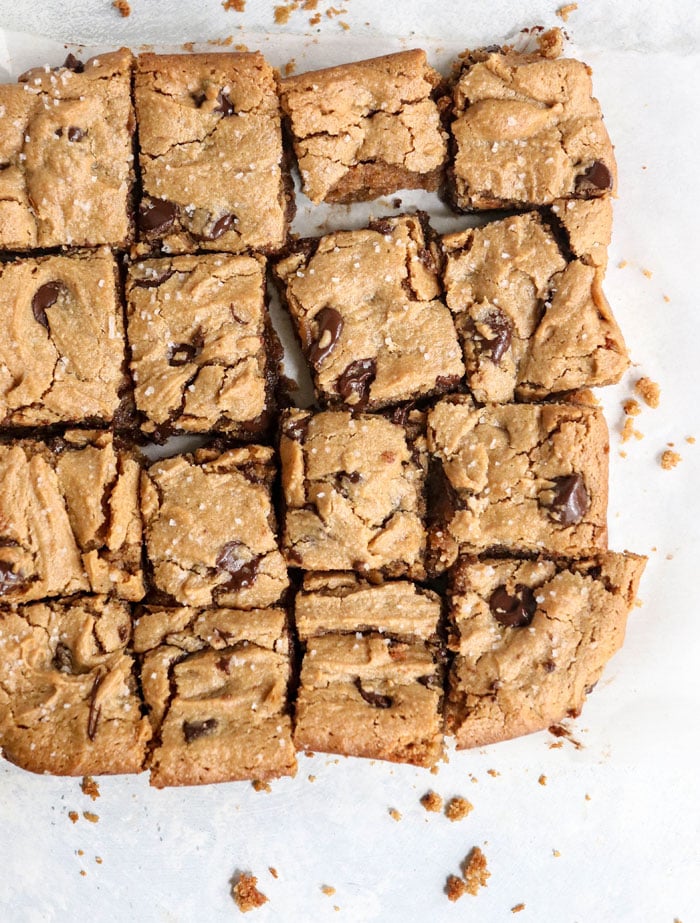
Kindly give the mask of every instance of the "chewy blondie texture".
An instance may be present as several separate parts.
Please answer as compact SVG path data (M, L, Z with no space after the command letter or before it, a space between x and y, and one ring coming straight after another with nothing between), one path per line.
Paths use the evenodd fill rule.
M356 409L374 409L456 388L465 371L451 314L438 298L441 291L438 273L439 254L422 215L377 220L362 230L337 232L315 240L300 241L298 250L276 264L275 273L285 287L283 293L307 359L313 371L318 399L325 406L347 405Z
M101 596L77 596L69 600L55 600L10 608L0 608L0 745L7 759L30 772L74 775L139 772L143 768L150 731L148 720L142 716L132 656L126 652L132 629L128 604Z
M129 381L126 374L123 321L117 286L117 263L106 248L95 252L84 251L68 256L47 256L0 264L0 428L33 427L57 424L122 424L126 422L126 398L129 392Z
M448 306L453 312L464 351L469 388L480 403L542 398L553 393L617 382L629 364L624 341L601 288L602 270L592 261L604 259L592 240L580 239L586 226L599 226L605 251L611 220L611 205L609 199L571 204L586 206L587 212L573 227L569 238L564 220L551 222L538 212L530 212L445 236L442 242L447 255L444 278ZM561 202L557 209L562 218L574 223L576 213Z
M242 439L262 435L269 427L277 375L279 346L270 324L265 303L265 260L259 256L208 255L147 260L131 266L126 280L127 320L136 406L145 418L141 428L148 435L160 439L174 432L223 432Z
M287 687L290 675L290 645L284 609L242 611L227 609L163 609L151 607L138 620L134 635L134 650L141 655L141 683L153 730L154 740L147 765L151 771L151 783L157 787L249 779L262 780L296 773L296 762L287 705Z
M288 584L287 571L277 544L275 518L271 500L271 487L275 474L272 448L254 445L249 447L220 451L215 448L198 449L193 455L180 455L154 462L142 476L141 505L146 535L146 551L153 583L158 596L168 605L209 606L233 606L245 609L262 608L277 602Z
M425 549L424 511L425 447L423 415L414 412L404 425L373 415L329 411L316 414L292 409L282 417L280 449L285 510L283 545L288 562L305 570L333 570L380 571L386 576L410 576L420 580L425 574L423 562Z
M448 695L445 708L447 731L456 737L458 748L475 747L547 728L567 716L576 716L609 659L622 646L627 617L633 605L646 558L627 553L605 552L579 561L493 559L460 561L451 573L450 612L453 635L450 645L456 655L448 681Z
M295 740L298 748L433 766L442 754L442 669L437 632L441 601L436 594L405 581L372 585L352 574L307 574L295 604L296 627L305 648L296 707Z
M141 549L142 529L138 506L139 464L131 451L119 447L111 433L94 431L68 431L64 435L46 442L36 440L0 441L0 603L20 603L43 598L89 592L110 594L128 600L140 600L144 594Z
M124 247L132 238L133 131L134 121L131 99L132 54L126 48L90 59L83 64L70 54L62 68L34 68L19 77L19 85L0 85L0 249L23 251L36 247L113 245Z
M403 188L438 189L447 155L447 134L442 128L437 96L443 78L427 64L425 51L415 49L399 53L288 77L280 81L281 104L290 122L303 190L312 202L350 202L375 198Z
M543 552L578 557L590 550L607 548L607 516L608 432L604 417L598 407L570 403L534 405L518 404L474 406L469 397L442 399L428 414L428 444L431 460L429 495L431 569L440 572L453 563L459 552L478 553L494 548L518 552Z
M591 72L586 64L572 59L554 59L538 53L528 54L497 49L472 52L465 56L455 89L452 130L455 146L454 163L450 170L450 196L455 207L464 211L552 204L557 198L590 198L613 193L616 185L616 166L612 146L596 99L592 97Z
M139 128L140 161L143 195L138 214L139 239L147 245L161 246L165 252L189 252L202 249L235 252L248 250L273 251L284 245L293 204L282 147L281 118L273 71L260 53L192 55L141 55L137 61L135 79L135 102Z

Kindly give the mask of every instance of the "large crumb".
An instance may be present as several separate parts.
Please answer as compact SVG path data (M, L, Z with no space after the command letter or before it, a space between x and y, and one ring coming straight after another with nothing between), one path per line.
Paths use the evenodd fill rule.
M487 886L487 881L490 876L487 866L487 861L485 855L479 847L475 845L466 858L463 868L463 875L468 893L475 896L480 888Z
M632 416L628 416L621 431L621 441L624 443L633 437L639 440L643 438L643 434L634 427Z
M641 412L641 408L637 400L633 398L629 398L623 402L623 408L625 415L630 416L638 416Z
M473 809L473 805L465 798L458 796L451 799L445 807L445 814L450 821L459 821L466 817Z
M125 18L131 15L131 8L128 0L113 0L112 6L119 12L121 16Z
M543 786L546 786L547 782L547 777L545 774L541 774L538 779L539 784Z
M420 798L420 802L426 811L435 812L439 812L442 810L443 800L438 794L431 790L425 794Z
M395 808L391 808L388 813L393 819L398 822L398 821L402 820L402 813Z
M89 796L93 801L100 797L99 784L90 776L83 776L81 783L81 789L84 795Z
M660 394L661 392L659 384L647 377L642 377L635 383L635 391L644 401L650 408L658 408L660 401Z
M494 778L500 775L500 772L499 772L495 769L492 768L487 770L487 774Z
M687 436L685 441L689 444L695 444L696 440L697 439L693 436Z
M256 792L263 792L270 793L272 790L271 786L268 781L260 780L255 780L252 782L252 786Z
M296 4L291 4L287 6L276 6L274 9L274 19L275 23L280 25L288 23L291 14L296 8Z
M321 890L325 895L330 896L335 895L336 891L335 887L328 885L322 885Z
M254 875L241 873L232 889L232 893L234 900L241 912L246 912L259 907L268 901L268 898L261 892L257 889L257 879Z
M223 0L222 5L225 10L233 10L237 12L244 12L245 8L246 0Z
M662 453L660 463L663 470L670 470L676 467L682 460L682 458L680 454L672 450L667 450Z
M511 908L511 913L516 913L520 912L525 909L525 904L521 902L515 905Z
M467 891L467 885L463 879L454 875L449 875L447 879L445 891L449 900L454 902L460 899Z
M560 18L565 22L567 22L570 14L578 9L578 3L569 3L561 7L556 11L556 15Z
M536 38L540 54L544 57L550 59L555 59L562 54L564 42L562 32L557 26L544 32Z

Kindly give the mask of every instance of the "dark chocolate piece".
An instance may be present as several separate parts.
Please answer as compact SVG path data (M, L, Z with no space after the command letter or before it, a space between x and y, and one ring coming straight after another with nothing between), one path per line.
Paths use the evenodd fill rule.
M371 385L376 375L376 361L372 358L355 360L346 368L337 380L337 389L344 402L349 404L354 408L360 409L365 406L368 400ZM357 400L349 401L352 396L357 396Z
M210 718L202 721L187 721L183 723L183 735L187 744L201 737L212 733L218 725L218 721L214 718Z
M393 703L391 697L376 693L363 688L359 676L355 681L355 685L363 700L373 707L386 709L391 707Z
M553 519L565 526L573 525L579 522L589 508L589 498L583 477L578 472L572 475L554 478L554 495L550 507L550 514Z
M318 330L316 341L309 350L308 356L309 362L317 369L321 364L334 349L341 335L344 325L343 317L333 307L324 307L318 313L315 318Z
M537 607L536 601L532 590L526 586L518 584L515 589L515 595L510 595L504 586L498 587L491 595L489 602L490 609L498 622L505 627L522 627L530 624Z
M592 165L581 174L576 177L575 185L576 193L584 197L592 194L597 195L612 189L613 183L612 175L608 167L602 161L594 161Z
M144 232L164 232L171 227L178 213L178 206L174 203L164 199L152 199L143 200L140 204L138 218L139 229Z

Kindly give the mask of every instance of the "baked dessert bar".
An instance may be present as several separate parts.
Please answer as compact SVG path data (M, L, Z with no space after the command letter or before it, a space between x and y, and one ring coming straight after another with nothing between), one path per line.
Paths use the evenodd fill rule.
M424 488L426 459L423 415L414 412L403 426L379 415L328 411L315 414L307 411L289 410L282 417L280 447L285 511L283 545L288 564L307 570L355 570L361 572L379 571L386 576L410 576L420 580L425 574L423 562L425 547L424 515L425 511Z
M265 300L265 260L259 256L204 255L145 260L129 267L126 285L128 334L137 410L143 415L142 431L157 440L173 433L221 432L239 439L261 438L270 426L281 350L269 320Z
M8 760L29 771L59 775L89 775L138 772L142 770L151 728L142 714L132 657L127 651L132 631L130 608L126 603L102 596L76 596L68 600L52 600L9 608L0 607L0 747Z
M271 487L276 474L272 448L253 445L245 448L222 450L212 447L199 449L192 455L179 455L154 462L142 476L141 501L149 569L158 601L167 605L208 606L232 606L245 609L266 607L278 601L288 584L287 571L277 544L275 518L271 500Z
M296 762L286 696L290 672L290 647L285 610L169 609L150 607L141 614L134 632L134 649L140 655L142 688L154 732L148 763L152 784L158 787L250 779L263 780L296 773Z
M457 738L457 748L476 747L547 728L567 716L578 716L586 696L598 681L606 663L622 645L628 617L647 558L628 553L603 552L580 560L463 559L452 569L450 595L451 645L456 655L449 677L445 713L446 731Z
M447 135L441 124L440 102L442 77L428 65L424 50L414 49L407 51L288 77L280 81L281 104L289 121L304 192L312 202L350 202L371 199L404 188L438 189L447 155Z
M129 421L130 382L127 375L122 310L119 297L117 263L106 248L96 251L83 251L67 256L57 255L18 260L0 264L0 428L40 427L59 424L126 425Z
M297 335L313 372L317 397L322 406L341 406L371 410L456 388L465 372L451 315L440 300L439 253L424 215L410 215L378 220L363 230L335 232L319 239L296 242L294 252L276 264L273 270L283 286L283 298L293 318Z
M578 212L561 200L548 214L532 211L442 237L446 256L444 276L447 304L453 312L464 351L468 385L478 402L496 402L542 398L554 393L618 382L629 363L623 338L602 290L602 270L593 260L601 260L610 237L611 205L608 199L579 203L571 199L571 204L585 206L587 212L568 235L565 222L574 222ZM600 248L590 239L591 227L602 230ZM580 240L579 228L587 228L589 239Z
M296 706L295 739L298 748L432 766L442 755L442 661L437 630L440 613L440 599L436 594L406 581L371 585L354 574L307 574L295 604L296 627L305 650Z
M607 548L608 430L601 410L594 406L570 403L485 405L477 408L468 397L443 398L428 414L427 434L431 463L429 498L430 536L430 564L437 573L453 564L458 552L479 553L492 549L579 557L592 549Z
M126 246L133 238L133 142L134 120L131 98L132 55L127 48L90 59L83 64L70 53L63 68L36 67L19 77L19 85L0 85L0 249L21 251L60 246Z
M0 441L0 604L21 603L44 598L88 592L110 594L126 600L140 600L145 593L142 566L142 528L138 505L139 462L129 449L121 446L110 432L76 430L47 441L32 440Z
M290 184L282 147L281 118L273 70L260 53L187 55L141 55L137 60L134 91L139 130L139 156L143 194L138 213L139 240L148 248L160 247L167 253L209 250L240 252L248 250L275 251L284 244L292 211Z

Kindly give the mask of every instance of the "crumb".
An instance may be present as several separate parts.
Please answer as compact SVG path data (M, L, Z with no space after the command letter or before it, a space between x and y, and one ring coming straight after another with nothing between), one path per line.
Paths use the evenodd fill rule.
M675 447L675 443L671 442L667 442L666 444L669 448L673 448Z
M274 867L269 867L268 870L272 877L276 879L278 878L278 872L276 868Z
M682 460L681 454L671 450L667 450L662 453L660 463L663 470L670 470L676 467Z
M453 822L464 819L473 809L473 805L465 798L458 796L450 799L445 808L445 814L448 819Z
M99 815L88 811L83 811L83 817L91 823L97 823L99 820Z
M339 21L339 25L341 26L343 30L348 31L349 31L351 27L350 26L347 22L343 21Z
M316 11L318 4L318 0L304 0L302 7L303 10L308 11Z
M234 50L238 52L247 52L249 51L249 47L245 44L239 43L234 46Z
M318 25L321 21L321 15L320 13L316 13L315 15L309 18L309 24L313 26Z
M233 10L236 12L244 12L245 8L246 0L222 0L222 5L225 10Z
M563 747L563 742L562 740L558 740L549 744L549 749L559 749Z
M492 769L487 770L487 774L495 778L496 777L500 775L500 772L492 768Z
M552 852L553 856L556 857L560 857L561 855L560 851L556 849L553 849Z
M442 810L443 800L439 795L431 790L425 794L420 798L420 802L427 812L439 812Z
M561 31L557 26L541 33L537 38L537 42L540 53L543 57L550 59L555 59L560 56L563 50L563 36Z
M79 856L83 856L84 855L84 851L82 849L78 849L77 851L77 855Z
M665 294L664 293L663 298L664 302L669 303L670 303L671 300L669 296Z
M400 208L402 204L402 199L400 198L394 198L392 201L392 207L396 209Z
M578 3L569 3L562 6L556 11L556 15L560 18L565 22L567 22L570 14L578 9ZM521 910L523 905L518 905Z
M439 773L439 766L435 765L431 767L430 772L431 774L436 775Z
M402 813L395 808L390 808L388 812L391 817L397 822L402 820Z
M446 883L445 892L449 900L453 902L457 901L463 896L467 889L467 885L463 879L454 875L449 875Z
M77 811L69 811L68 814L69 819L71 820L74 825L79 819L79 815Z
M308 780L311 784L312 783L316 781L316 776L313 774L309 774L308 776Z
M117 10L123 18L130 16L131 12L131 8L128 0L113 0L112 7Z
M100 797L99 784L90 776L84 776L81 783L81 789L84 795L89 796L93 801Z
M621 441L624 443L633 437L640 441L643 437L644 438L642 433L634 428L632 416L627 418L621 432Z
M333 905L335 906L333 908L335 912L339 912L340 911L340 907L337 905Z
M332 896L336 893L336 889L334 887L327 885L322 885L321 890L324 894L328 896Z
M184 42L181 47L186 51L189 52L193 52L195 43L193 42Z
M83 869L80 870L80 874L82 877L86 877L87 876L87 872Z
M260 780L252 780L252 786L256 792L263 792L270 793L272 790L271 786L268 781Z
M487 886L487 881L490 876L487 866L487 860L481 849L475 845L467 856L463 865L463 876L466 883L466 889L471 895L475 896L480 888Z
M543 786L547 786L547 777L545 774L541 774L538 779L539 784Z
M294 58L291 58L284 66L284 76L290 76L295 72L296 68L296 62Z
M638 416L641 412L641 408L637 400L630 398L623 402L623 407L624 413L628 416Z
M627 453L621 450L618 453L621 458L627 458Z
M628 264L626 260L621 260L618 264L618 268L620 269L624 269Z
M296 8L296 4L292 3L287 6L276 6L274 9L274 19L275 23L280 25L288 23L291 14Z
M688 444L695 444L696 440L697 439L693 436L687 436L685 440Z
M642 268L642 273L647 279L651 279L653 275L652 271L646 268Z
M518 913L525 909L526 904L521 902L512 907L511 910L512 913Z
M267 897L257 889L257 878L253 875L244 873L240 873L237 880L232 889L232 893L234 900L241 912L246 912L259 907L268 901Z
M635 391L644 401L650 408L658 408L660 401L660 385L647 377L643 377L638 380L635 385Z
M99 856L96 856L95 858L95 862L98 864L102 864L103 863L103 859Z
M590 802L591 798L590 794L586 793L585 796L585 800Z
M325 15L330 19L338 16L348 12L346 9L340 9L333 7L329 7L326 11Z

